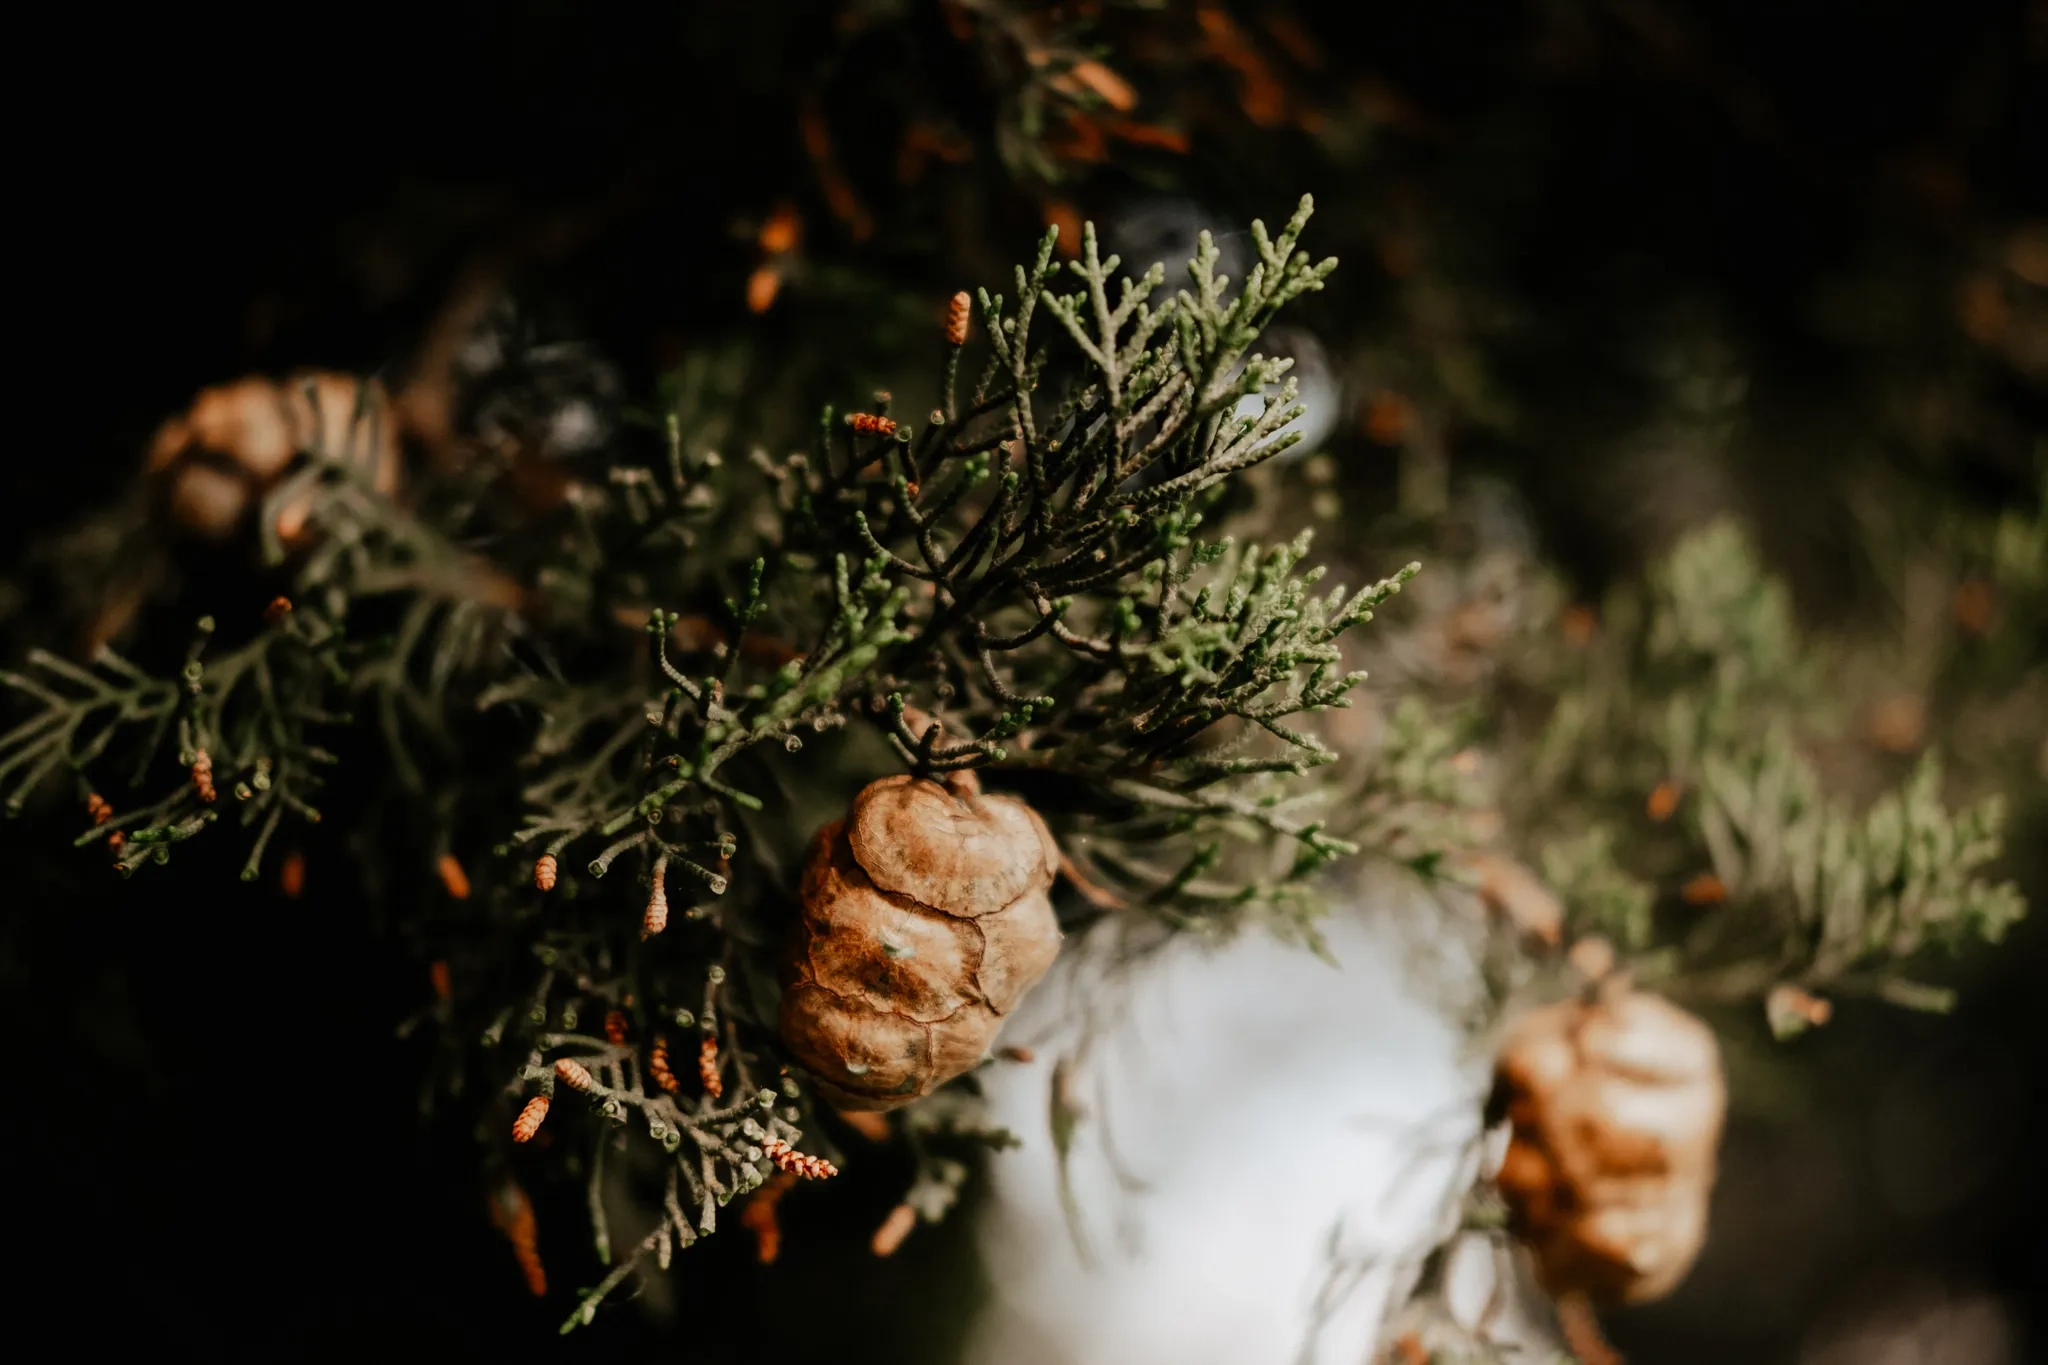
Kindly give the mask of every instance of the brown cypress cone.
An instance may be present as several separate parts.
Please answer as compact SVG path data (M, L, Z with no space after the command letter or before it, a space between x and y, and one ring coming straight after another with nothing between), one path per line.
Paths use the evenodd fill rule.
M1020 799L980 795L971 778L941 782L901 775L873 782L856 796L848 818L828 824L813 840L801 884L802 916L786 952L780 1034L798 1059L817 1076L824 1098L844 1111L888 1110L924 1096L982 1060L1003 1018L1053 963L1061 938L1048 894L1061 859L1044 822Z
M293 458L301 453L353 465L367 474L379 493L394 493L400 472L397 420L381 382L333 372L310 371L279 381L254 376L200 391L188 411L163 423L154 437L146 459L149 472L163 480L173 519L185 529L216 539L226 536L273 485L283 478ZM280 510L276 530L287 542L299 538L312 505L310 493Z
M1496 1062L1496 1094L1512 1123L1512 1136L1497 1182L1510 1210L1510 1228L1534 1254L1540 1282L1553 1297L1579 1293L1602 1303L1640 1303L1665 1296L1686 1276L1702 1247L1726 1108L1726 1090L1717 1042L1706 1024L1669 1002L1616 981L1589 999L1573 999L1532 1012L1515 1025Z

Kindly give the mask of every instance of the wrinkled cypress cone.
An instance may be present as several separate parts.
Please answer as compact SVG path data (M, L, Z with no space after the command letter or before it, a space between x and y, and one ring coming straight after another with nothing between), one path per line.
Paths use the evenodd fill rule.
M1704 1240L1727 1099L1717 1042L1706 1024L1660 997L1630 990L1618 982L1589 999L1570 1000L1530 1013L1513 1029L1497 1061L1495 1097L1512 1123L1512 1136L1498 1179L1514 1233L1533 1253L1541 1283L1555 1297L1579 1292L1600 1303L1640 1303L1665 1296L1689 1273Z
M384 495L395 491L400 471L397 420L381 382L315 370L279 381L256 376L202 390L188 411L163 423L154 438L146 459L149 472L166 481L171 514L183 528L217 540L230 533L254 504L286 474L293 458L301 454L356 465ZM299 537L311 500L302 497L281 510L277 530L288 542Z
M927 1094L980 1062L1004 1017L1049 967L1059 950L1060 934L1048 894L1058 869L1059 851L1043 821L1019 799L980 795L970 780L947 783L901 775L873 782L856 796L848 818L828 824L813 840L801 886L802 915L785 957L781 1035L836 1107L855 1111L892 1109Z

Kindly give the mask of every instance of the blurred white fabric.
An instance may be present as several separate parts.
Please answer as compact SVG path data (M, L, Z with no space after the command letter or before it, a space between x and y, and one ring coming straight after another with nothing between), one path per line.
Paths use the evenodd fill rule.
M1085 1365L1159 1361L1187 1365L1364 1365L1391 1303L1414 1269L1403 1261L1435 1244L1475 1164L1481 1075L1461 1058L1462 1037L1436 1008L1404 987L1403 948L1386 918L1352 907L1326 922L1326 941L1341 968L1255 930L1218 949L1178 939L1109 986L1103 934L1075 940L1005 1033L1003 1042L1033 1047L1033 1063L998 1063L984 1072L996 1118L1025 1141L993 1162L994 1199L978 1230L994 1291L968 1359L975 1365ZM1085 1009L1118 1005L1076 1068L1069 1091L1087 1111L1074 1136L1071 1173L1081 1251L1063 1213L1049 1116L1054 1063L1078 1041Z
M1275 433L1271 440L1287 434L1298 434L1300 439L1278 457L1283 462L1294 462L1318 451L1336 429L1343 414L1343 390L1325 348L1313 333L1299 327L1277 326L1260 335L1251 352L1294 362L1284 377L1296 383L1296 402L1302 409L1301 415ZM1267 384L1262 394L1246 395L1233 410L1233 418L1256 420L1264 411L1266 402L1279 400L1282 384Z

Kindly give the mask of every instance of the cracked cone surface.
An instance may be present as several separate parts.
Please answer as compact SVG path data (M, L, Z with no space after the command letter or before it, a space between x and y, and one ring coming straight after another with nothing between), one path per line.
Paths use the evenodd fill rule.
M1060 864L1057 847L1042 820L1025 803L904 775L873 782L855 798L849 817L820 829L810 848L801 887L802 918L786 952L781 1036L844 1109L883 1111L920 1098L979 1062L1005 1016L1052 964L1061 938L1048 893Z
M1726 1107L1726 1090L1717 1043L1705 1023L1655 995L1620 990L1595 1001L1570 1000L1533 1012L1520 1021L1500 1053L1495 1078L1514 1131L1497 1181L1510 1209L1513 1230L1534 1254L1541 1282L1552 1295L1580 1292L1602 1302L1639 1303L1665 1296L1685 1277L1703 1244Z

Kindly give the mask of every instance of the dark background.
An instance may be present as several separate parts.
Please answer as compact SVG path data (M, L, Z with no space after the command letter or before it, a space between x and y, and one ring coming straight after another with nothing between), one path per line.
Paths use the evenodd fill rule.
M15 401L37 416L4 463L0 577L31 541L127 488L148 431L206 382L301 364L370 369L406 352L466 260L562 212L601 210L590 236L539 279L638 380L672 347L749 327L737 285L755 260L741 223L808 177L790 113L837 47L826 6L677 5L606 16L564 4L362 5L292 23L147 9L103 33L79 19L41 48L58 78L15 136L29 158L14 211L34 245L15 254L17 353L33 357ZM1482 274L1542 324L1498 359L1528 418L1515 437L1474 436L1469 462L1506 473L1534 502L1550 549L1594 587L1640 550L1589 451L1642 410L1644 382L1627 353L1654 320L1702 301L1749 357L1757 418L1800 439L1737 456L1736 483L1816 615L1850 609L1835 480L1858 459L1986 506L2028 498L2027 433L2043 430L2040 392L1991 383L1993 421L1929 453L1877 432L1867 402L1888 376L1949 365L1955 343L1931 323L1880 350L1815 322L1814 293L1850 263L1881 257L1931 299L1984 226L2044 216L2042 11L2022 4L1541 7L1461 2L1338 19L1349 7L1302 5L1338 65L1392 84L1452 138L1394 140L1371 172L1487 229ZM424 1137L416 1121L418 1052L388 1039L426 989L370 929L339 844L311 847L312 886L296 903L235 883L224 852L115 886L67 851L70 811L42 808L0 831L0 993L12 1062L1 1114L14 1217L17 1319L134 1339L173 1357L345 1359L373 1349L532 1358L550 1352L563 1304L533 1305L482 1210L464 1134ZM1854 1007L1793 1053L1799 1120L1737 1122L1708 1257L1679 1298L1616 1323L1618 1342L1647 1361L1791 1361L1812 1325L1906 1274L2048 1303L2040 1152L2048 1141L2048 1087L2038 1001L2048 944L2039 918L1966 977L1965 1005L1945 1020ZM962 1308L904 1324L905 1305L957 1303L974 1278L959 1225L920 1234L886 1265L858 1249L896 1187L880 1177L792 1208L784 1264L756 1274L741 1236L699 1247L680 1276L682 1308L751 1324L738 1341L693 1325L687 1351L624 1311L561 1346L574 1356L655 1350L684 1359L855 1360L949 1357ZM906 234L806 246L944 297L941 263L1014 256L1037 226L1032 204L989 190L985 244ZM1284 206L1311 171L1224 141L1197 147L1190 171L1206 201L1246 216ZM912 72L881 64L837 85L849 147ZM2037 802L2013 861L2036 902L2045 883ZM972 109L972 73L940 71ZM1346 306L1376 307L1369 277Z

